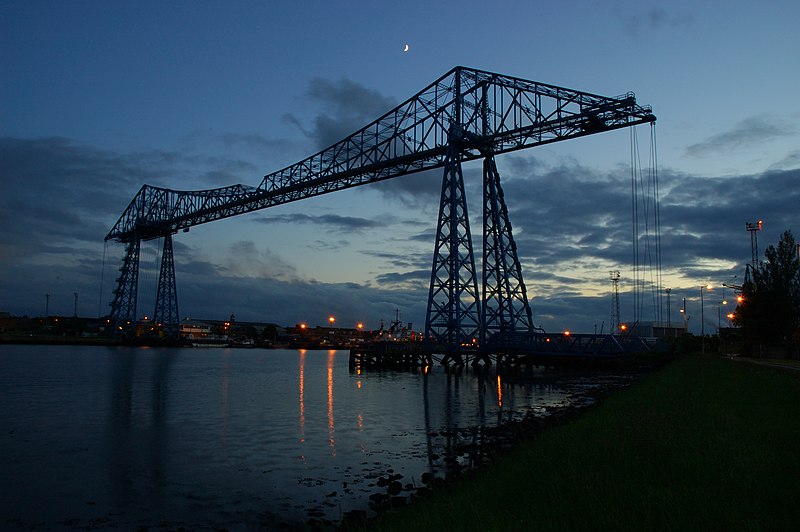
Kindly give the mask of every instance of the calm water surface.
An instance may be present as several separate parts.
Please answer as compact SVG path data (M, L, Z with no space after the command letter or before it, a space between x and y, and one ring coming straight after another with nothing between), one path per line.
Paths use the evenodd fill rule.
M337 521L349 509L369 509L369 494L387 491L375 485L379 475L402 474L401 483L419 486L424 472L444 476L443 457L453 442L449 430L494 425L579 400L588 383L575 376L539 374L513 384L494 373L479 377L468 371L453 375L436 366L429 373L372 372L360 374L348 372L348 351L190 349L60 346L0 346L0 459L1 463L0 522L1 527L73 528L158 526L243 529L268 528L282 523L300 527L311 517Z

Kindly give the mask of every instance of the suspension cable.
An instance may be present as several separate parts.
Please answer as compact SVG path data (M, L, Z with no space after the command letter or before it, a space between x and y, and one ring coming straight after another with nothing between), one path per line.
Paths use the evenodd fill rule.
M104 277L106 260L106 256L108 244L108 240L104 241L104 246L102 260L101 271L100 288L98 300L98 319L102 318L102 308L104 281Z

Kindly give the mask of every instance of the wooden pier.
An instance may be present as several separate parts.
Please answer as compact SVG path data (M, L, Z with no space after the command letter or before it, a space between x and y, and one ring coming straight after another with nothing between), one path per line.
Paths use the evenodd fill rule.
M583 368L602 367L623 364L638 354L649 352L653 347L637 336L562 334L535 333L537 334L498 339L486 348L471 348L451 349L422 342L373 342L350 349L349 367L351 371L371 369L412 370L437 363L449 367L473 366L524 367L564 367Z

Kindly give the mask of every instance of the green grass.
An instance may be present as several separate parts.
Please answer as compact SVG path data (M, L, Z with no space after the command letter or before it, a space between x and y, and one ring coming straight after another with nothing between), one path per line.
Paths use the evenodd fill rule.
M708 356L691 355L674 362L626 390L618 392L571 423L551 429L468 478L448 486L370 524L373 530L796 530L800 522L800 376L757 365Z

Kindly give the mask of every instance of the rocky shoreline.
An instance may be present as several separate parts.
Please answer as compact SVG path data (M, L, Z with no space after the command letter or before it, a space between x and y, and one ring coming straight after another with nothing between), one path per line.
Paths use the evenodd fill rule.
M428 435L437 442L436 448L442 451L431 455L432 467L437 473L424 473L419 484L407 481L400 475L389 469L375 480L375 493L369 495L369 508L376 516L371 516L365 510L353 510L346 512L338 524L311 515L306 524L309 530L338 530L343 532L367 529L371 521L382 514L406 505L450 483L455 482L479 468L487 466L499 457L523 443L529 441L549 428L566 424L598 404L613 392L626 388L654 369L661 366L664 360L657 363L641 365L616 374L586 375L588 381L596 381L590 386L584 386L570 394L568 404L527 412L522 418L507 421L496 426L459 428L433 432Z

